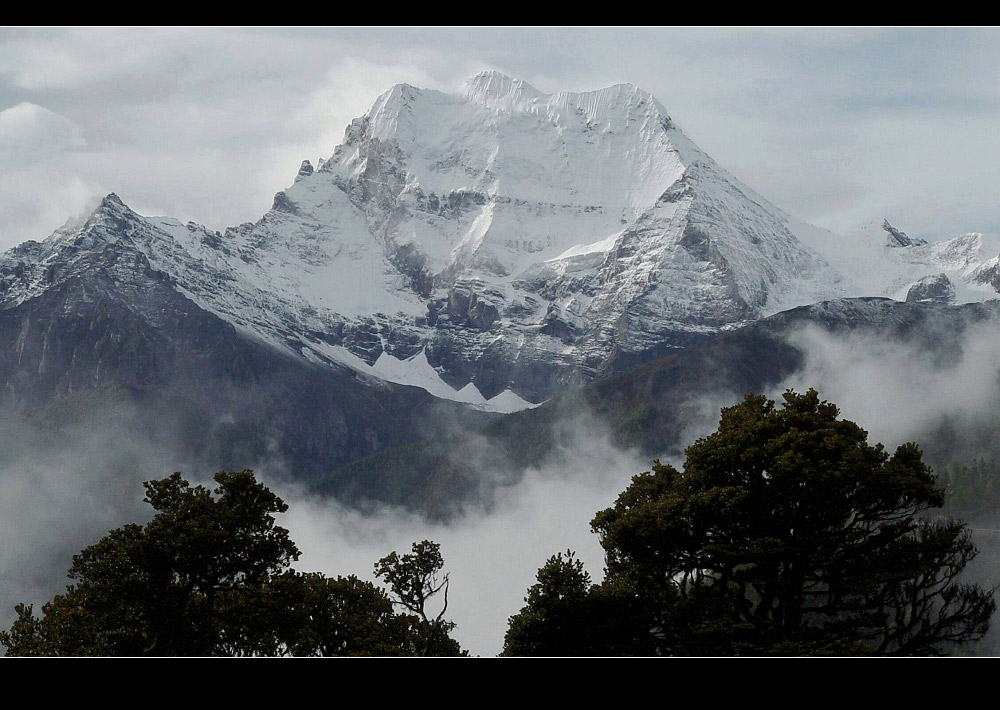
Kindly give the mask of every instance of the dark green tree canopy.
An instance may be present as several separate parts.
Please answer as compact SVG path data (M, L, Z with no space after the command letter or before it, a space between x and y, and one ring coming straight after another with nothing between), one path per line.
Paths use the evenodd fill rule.
M68 575L75 582L44 607L40 629L49 652L61 655L218 655L239 652L229 641L244 634L235 628L241 620L232 616L231 598L259 594L263 584L299 557L299 550L289 538L287 530L275 524L274 514L286 511L287 504L255 480L251 471L217 473L215 495L203 486L191 486L178 472L163 480L146 482L146 501L158 512L145 527L129 523L74 556Z
M504 651L508 655L528 655L939 654L984 635L995 607L991 591L960 581L962 570L977 554L963 523L930 515L945 497L916 444L906 443L890 455L880 444L869 445L866 432L811 389L802 395L787 390L780 405L752 393L735 406L723 409L718 431L689 446L682 471L655 461L653 470L636 476L612 507L598 513L591 524L606 551L605 581L596 586L572 554L550 557L525 599L526 606L511 618Z
M866 432L854 422L840 419L838 408L811 390L801 395L787 390L780 408L763 396L749 395L738 405L723 409L718 431L688 447L682 472L656 461L652 471L636 476L612 507L597 514L592 524L606 550L607 576L631 587L651 605L660 652L935 654L984 634L994 607L992 593L958 581L959 572L977 554L962 523L930 519L926 512L943 504L943 494L916 444L903 444L890 456L880 444L868 445Z
M502 656L591 656L646 655L654 652L646 631L650 626L643 621L644 608L631 590L611 582L594 586L582 563L571 550L552 556L538 572L536 584L529 588L523 609L510 618Z
M277 525L273 515L286 511L288 506L248 471L216 473L214 491L191 485L179 474L146 483L146 500L158 513L144 526L129 524L113 531L74 557L68 574L74 583L42 607L42 617L36 617L31 606L17 605L14 625L0 636L8 655L189 656L222 655L413 655L416 649L425 652L460 654L459 646L448 634L454 625L438 623L429 642L427 625L419 617L394 613L392 600L383 589L354 577L329 578L317 573L298 573L289 567L300 555L287 530ZM434 543L424 542L421 549L436 550ZM439 552L433 564L444 565ZM406 590L407 577L398 576Z

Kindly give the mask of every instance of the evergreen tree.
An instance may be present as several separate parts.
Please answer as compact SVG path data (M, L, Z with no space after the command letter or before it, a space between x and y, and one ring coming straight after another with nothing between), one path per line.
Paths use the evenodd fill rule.
M30 605L17 605L14 625L0 636L8 655L115 656L378 655L459 654L459 646L448 634L454 624L394 612L392 600L381 588L353 577L328 578L321 574L296 572L289 567L300 555L287 530L275 524L274 514L286 511L288 506L247 471L217 473L215 494L202 486L191 486L179 473L163 480L146 482L146 499L158 513L144 526L129 524L115 530L74 557L68 574L74 583L42 607L40 618ZM432 564L438 569L444 564L434 543L424 541L420 552L437 551ZM424 600L434 592L425 589Z
M631 590L612 583L593 585L582 563L571 550L551 557L538 571L536 584L529 588L524 607L510 619L503 652L504 656L582 656L643 655L654 651L647 634L648 617L646 608Z
M944 497L916 444L903 444L890 456L881 445L868 445L866 432L855 423L838 418L839 410L810 390L804 394L786 391L781 409L762 396L748 395L740 404L724 409L718 431L688 447L682 472L657 462L652 471L635 477L613 507L598 513L592 524L606 551L608 578L623 581L654 606L655 622L649 629L660 653L805 653L938 654L984 635L995 607L991 592L959 581L960 572L977 553L962 522L929 519L927 512L942 505Z
M400 556L395 551L375 563L375 574L388 584L394 596L393 602L411 613L407 616L409 627L408 639L412 655L423 656L442 656L463 655L459 645L449 634L457 625L444 618L448 606L449 574L441 575L444 563L439 544L425 540L411 544L412 553ZM435 616L428 608L428 603L437 593L442 593L442 607Z
M606 552L606 580L596 587L573 555L550 557L525 599L527 605L510 620L505 649L507 655L677 655L802 654L938 655L984 636L995 608L991 591L961 581L962 570L978 554L963 523L929 515L945 498L915 443L903 444L891 456L880 444L869 445L866 432L811 390L802 395L787 390L780 408L763 396L749 395L738 405L723 409L718 431L688 447L682 471L655 461L652 471L637 475L612 507L598 513L591 524Z

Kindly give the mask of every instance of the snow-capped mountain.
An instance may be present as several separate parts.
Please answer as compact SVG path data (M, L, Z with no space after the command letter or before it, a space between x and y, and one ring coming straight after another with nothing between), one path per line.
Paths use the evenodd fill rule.
M978 233L970 233L932 242L909 237L884 219L870 222L857 233L819 241L809 241L809 232L804 232L805 241L821 252L828 262L848 278L847 294L851 296L882 296L904 301L933 300L948 303L963 303L980 301L997 297L998 290L991 280L1000 248L1000 244Z
M986 253L979 234L926 244L884 223L851 238L840 237L794 219L739 182L689 140L653 96L629 84L589 92L545 94L516 79L488 71L472 78L458 95L397 85L377 99L366 115L353 121L329 160L303 164L291 186L276 194L273 206L259 221L216 232L196 224L136 214L111 194L83 224L68 225L41 243L24 243L0 257L0 308L14 308L75 275L80 258L108 245L121 244L195 305L233 325L240 333L310 362L426 389L437 396L504 412L539 402L564 388L792 307L843 296L886 295L902 300L978 300L996 296L999 281L996 252Z

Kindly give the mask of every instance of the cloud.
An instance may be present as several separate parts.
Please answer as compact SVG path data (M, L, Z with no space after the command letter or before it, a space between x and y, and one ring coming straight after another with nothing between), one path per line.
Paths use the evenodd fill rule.
M843 417L853 420L870 431L870 437L892 447L928 434L944 420L965 428L994 421L1000 399L1000 367L995 354L1000 351L1000 333L994 320L969 327L956 342L950 334L942 334L939 341L946 346L931 349L919 341L886 340L867 332L838 337L816 327L806 328L791 335L788 340L805 352L805 363L801 370L774 389L773 397L789 387L801 392L814 386L821 397L838 405Z
M88 144L83 129L71 119L42 106L27 101L0 110L0 160L4 168L0 175L0 247L9 246L29 238L41 239L63 224L69 218L76 217L102 194L98 184L68 168L87 152Z
M69 150L75 150L85 148L87 144L81 128L70 119L36 104L28 102L22 102L0 111L0 154L7 160L43 158Z
M171 32L152 32L139 29L91 28L78 28L61 31L11 32L0 45L0 70L7 74L15 86L30 90L51 91L69 88L80 89L118 77L138 74L151 64L163 58L164 40L170 41Z
M363 512L309 494L287 481L279 461L257 474L290 505L289 511L278 518L304 553L295 568L334 576L353 574L374 582L373 563L392 551L409 552L411 542L427 539L439 542L452 580L448 617L458 623L455 635L474 655L493 655L501 651L509 617L521 609L526 591L549 556L568 549L575 550L596 582L603 576L603 550L588 525L596 512L610 506L634 475L650 468L646 457L614 448L604 426L585 414L573 422L564 422L556 441L563 442L551 462L528 471L518 484L498 487L486 509L469 509L448 523L434 522L398 508L385 507ZM172 459L170 436L151 442L103 424L100 414L91 412L93 422L82 423L55 438L17 418L4 419L0 441L0 531L6 544L0 552L0 603L8 625L14 602L40 603L62 590L71 555L125 522L143 522L152 512L141 501L141 481L161 477L185 465ZM840 406L843 416L870 430L870 439L891 447L908 440L918 440L944 417L969 428L994 422L1000 396L999 331L995 322L971 327L957 340L941 341L946 347L929 349L915 340L890 342L864 333L840 338L810 327L789 336L805 353L803 368L768 394L775 399L787 386L802 391L811 386ZM743 393L722 392L688 402L689 422L683 438L689 442L712 431L718 424L718 407L734 404ZM511 480L496 452L485 446L473 448L469 467L498 482ZM129 421L128 411L115 420Z
M635 474L649 469L651 462L631 452L617 450L611 443L604 426L585 415L575 422L562 422L564 446L551 463L528 472L517 486L501 487L490 512L471 510L447 524L433 523L403 511L386 508L367 515L286 488L285 495L291 506L285 522L303 551L301 569L317 569L331 575L352 573L374 582L372 563L392 551L407 552L411 542L427 538L439 542L451 577L449 616L459 624L455 636L475 654L492 655L500 652L509 617L521 609L524 596L537 571L552 554L569 549L575 550L596 582L603 577L603 551L588 525L596 512L610 506ZM840 337L813 326L791 333L788 340L805 352L804 366L767 394L776 400L787 387L802 391L812 387L841 408L841 416L857 422L870 432L870 442L881 441L890 449L910 439L919 441L945 419L970 429L994 421L1000 397L1000 368L995 355L1000 349L1000 331L994 321L968 328L959 340L931 350L917 341L889 341L866 332ZM719 425L719 408L737 403L744 393L706 392L686 404L687 418L682 440L689 443L712 432ZM470 461L470 467L499 481L510 477L497 463L503 458L483 444L480 461Z
M574 549L596 582L603 578L603 550L588 523L598 511L609 507L630 482L632 476L649 469L652 462L612 446L604 429L588 418L566 426L563 450L555 457L558 462L528 471L517 485L499 488L488 513L476 508L447 523L435 523L398 509L384 508L365 515L328 500L322 500L287 489L282 492L290 506L283 523L304 553L297 568L321 571L329 575L355 574L374 583L373 564L392 551L408 553L412 542L429 539L439 543L451 583L447 617L459 625L453 634L472 655L493 656L501 651L510 616L521 610L527 590L536 580L537 570L554 554ZM489 469L489 462L471 462L469 466L499 479L505 476Z
M501 651L509 617L521 609L526 591L549 556L568 549L576 550L596 582L603 576L603 551L588 524L596 512L611 505L633 475L650 468L650 462L611 446L603 428L590 419L565 425L557 462L527 472L522 482L497 488L487 511L474 506L449 523L435 522L398 508L382 507L364 512L307 493L287 480L279 461L256 474L289 504L288 512L277 517L304 554L294 568L303 571L320 571L330 576L355 574L374 583L373 564L392 551L408 553L412 542L429 539L440 543L451 580L447 617L459 624L454 636L474 655L495 655ZM0 533L5 541L0 555L0 628L10 624L15 602L40 604L63 590L71 556L125 522L146 522L154 512L142 502L142 481L163 477L180 468L193 482L206 483L207 475L189 472L179 460L169 433L154 442L137 436L131 423L138 413L127 409L107 416L100 411L88 411L89 421L66 426L56 436L17 417L4 418L0 436ZM481 461L469 461L470 466L501 481L509 472L489 469L493 455L484 447Z
M95 424L82 423L58 437L22 418L6 415L0 417L0 537L4 543L0 548L0 617L6 627L12 620L14 603L24 602L39 605L61 592L69 582L66 576L73 555L99 539L111 529L127 522L145 522L150 516L149 506L143 506L141 481L169 475L169 453L147 441L138 441L119 430ZM104 419L95 415L95 423Z

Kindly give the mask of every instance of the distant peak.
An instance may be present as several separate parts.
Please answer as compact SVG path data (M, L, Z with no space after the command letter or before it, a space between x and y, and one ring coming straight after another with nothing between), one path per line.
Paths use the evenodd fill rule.
M125 206L121 199L117 195L117 194L113 192L104 197L100 205L101 208L108 207L123 207Z
M523 84L525 82L495 70L486 70L478 73L466 80L466 87L482 87L508 85L516 83Z
M120 217L132 213L129 207L119 198L117 194L112 192L105 196L97 207L92 212L91 217L105 216Z
M100 203L85 220L84 224L88 224L96 220L99 222L106 222L110 220L114 222L120 222L123 220L132 220L140 217L130 209L116 194L112 192L105 196Z
M911 238L901 231L892 226L887 219L883 219L882 228L887 234L886 245L892 247L920 246L926 244L926 241L918 238Z
M613 106L636 105L649 105L665 117L669 118L663 105L649 92L631 83L620 83L600 89L583 92L566 92L560 96L574 97L578 101L589 104Z
M629 82L612 85L602 90L608 93L612 93L624 95L636 95L645 98L653 96L650 93L642 89L636 85Z
M493 70L478 73L465 82L465 93L472 101L493 107L504 107L519 103L525 103L535 99L543 98L545 94L520 79L513 78Z
M407 100L412 99L416 94L420 93L420 89L408 83L397 83L391 87L388 93L393 97L397 97Z
M122 236L129 226L142 218L131 210L115 193L109 193L96 204L92 201L79 216L70 219L48 238L58 243L67 242L88 248L117 239Z

